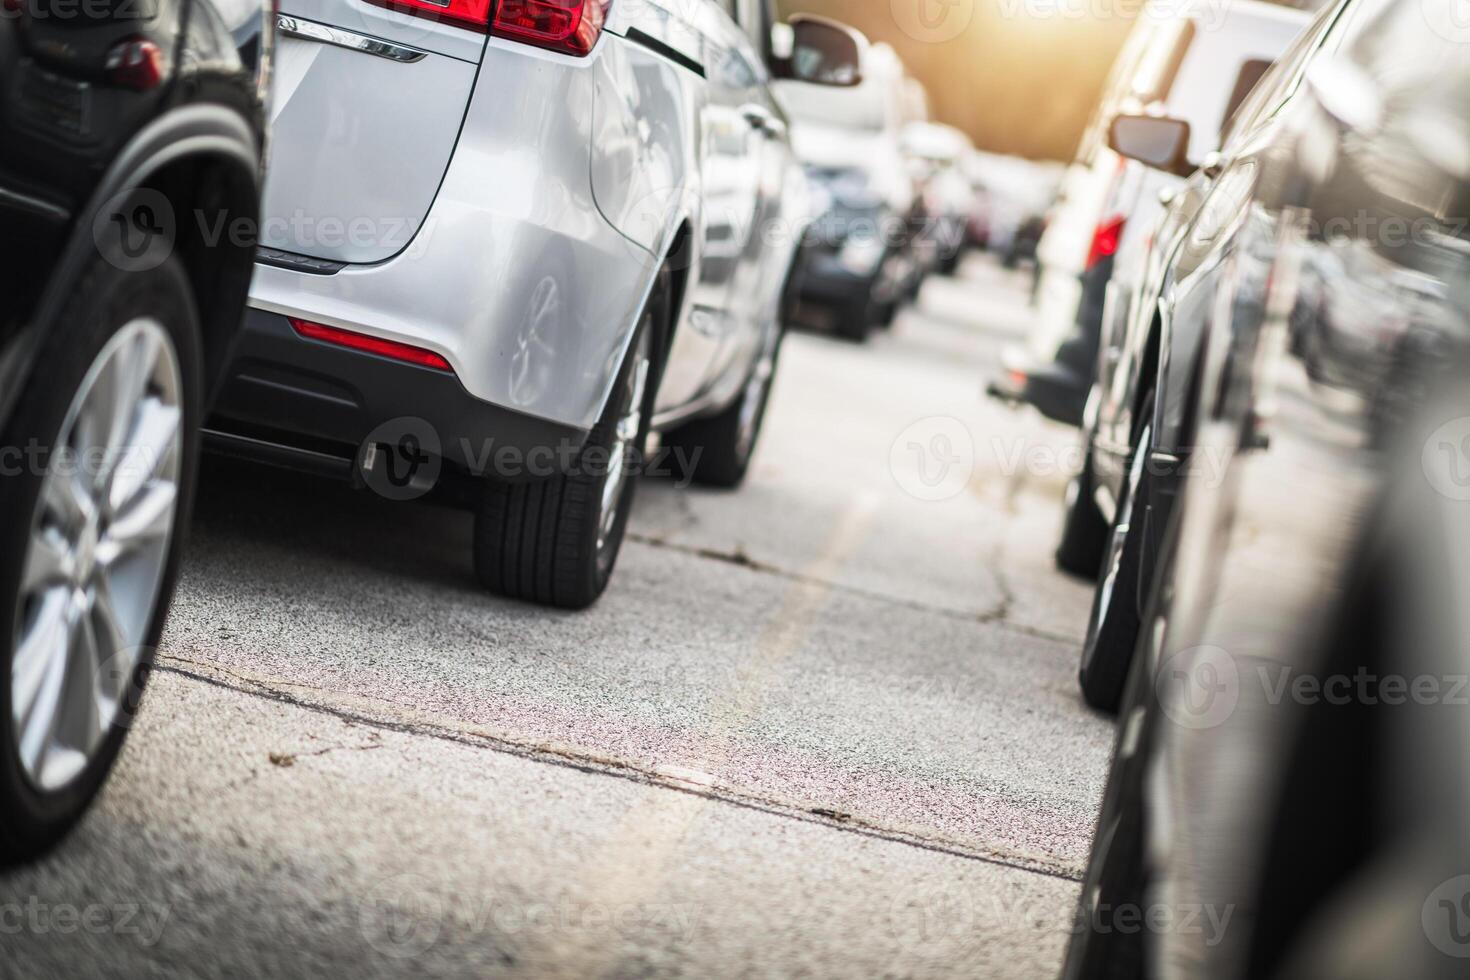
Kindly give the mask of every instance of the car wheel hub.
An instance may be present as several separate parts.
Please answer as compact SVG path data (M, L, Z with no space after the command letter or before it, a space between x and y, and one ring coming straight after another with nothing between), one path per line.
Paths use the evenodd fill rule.
M43 791L56 791L79 777L98 750L127 698L162 584L176 515L182 448L182 372L173 344L162 324L148 317L127 323L98 354L71 402L44 475L23 561L11 670L11 717L22 767L29 780Z
M615 424L609 452L608 471L603 485L597 541L597 552L603 554L612 538L625 488L631 475L628 456L643 427L643 409L651 363L645 328L640 343L637 362L630 379L627 399L623 413Z

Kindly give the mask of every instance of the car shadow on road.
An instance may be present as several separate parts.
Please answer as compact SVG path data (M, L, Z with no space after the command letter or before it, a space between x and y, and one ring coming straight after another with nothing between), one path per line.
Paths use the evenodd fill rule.
M283 561L303 553L351 562L379 572L467 591L477 591L470 556L473 519L468 512L432 503L390 501L334 480L206 454L202 459L187 559L191 553L220 551L240 543L279 549Z

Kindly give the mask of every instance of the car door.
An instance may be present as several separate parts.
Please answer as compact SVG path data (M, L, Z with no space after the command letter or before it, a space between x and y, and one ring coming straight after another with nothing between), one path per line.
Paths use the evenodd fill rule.
M795 250L799 218L788 210L796 203L787 193L797 166L790 147L788 121L772 93L768 57L774 14L770 0L736 0L737 24L743 34L736 55L745 84L740 111L752 134L746 166L754 179L753 216L735 275L731 309L737 327L727 336L713 366L712 384L740 382L758 355L773 345L782 289Z
M744 110L758 81L759 58L733 19L733 0L645 0L631 16L639 31L677 37L677 47L698 63L700 78L691 98L690 152L698 177L688 188L693 197L688 296L684 316L667 359L658 394L657 414L662 423L700 407L731 347L748 327L742 318L738 290L750 238L755 233L761 135Z
M703 243L699 293L706 307L700 313L700 326L713 342L700 388L705 391L718 383L741 350L749 350L758 324L758 296L753 294L760 271L760 220L767 132L777 124L777 117L768 104L764 59L736 20L735 0L710 0L705 26L708 102L706 107L701 181L703 188Z

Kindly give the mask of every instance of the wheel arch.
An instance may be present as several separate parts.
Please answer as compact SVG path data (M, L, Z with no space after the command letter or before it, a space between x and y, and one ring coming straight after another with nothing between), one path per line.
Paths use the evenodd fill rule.
M92 220L130 195L147 188L163 194L174 211L175 246L180 249L199 308L204 337L206 390L212 391L224 364L251 276L259 199L261 143L254 129L235 111L216 104L193 104L170 110L143 128L119 152L77 218L56 270L38 302L30 333L35 347L60 314L75 279L98 252ZM218 247L210 245L197 217L210 206L248 220L243 236L229 236L227 227ZM208 180L203 184L192 184L186 179L202 170Z
M171 205L177 218L175 252L181 259L195 299L202 330L206 391L213 393L227 363L234 335L244 308L251 279L258 226L258 188L247 172L232 164L229 157L210 150L176 159L149 173L139 187L161 192Z

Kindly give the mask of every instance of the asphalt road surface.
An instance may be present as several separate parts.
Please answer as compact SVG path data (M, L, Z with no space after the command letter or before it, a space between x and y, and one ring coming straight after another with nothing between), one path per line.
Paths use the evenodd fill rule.
M1025 279L973 256L957 280L935 280L893 329L862 348L810 332L789 337L761 451L746 488L730 495L646 480L613 586L593 611L569 615L491 599L476 590L469 565L469 516L424 504L395 504L322 481L235 463L209 462L177 600L143 712L112 781L79 832L46 862L0 880L0 974L8 976L968 976L1034 978L1055 975L1063 952L1110 750L1110 726L1079 703L1074 660L1091 590L1051 568L1072 433L986 401L980 391L1002 348L1026 331Z

